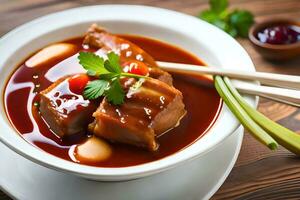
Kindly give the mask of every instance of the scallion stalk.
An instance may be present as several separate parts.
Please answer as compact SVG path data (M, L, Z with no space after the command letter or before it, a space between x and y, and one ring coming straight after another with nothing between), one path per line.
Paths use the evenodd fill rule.
M248 114L251 118L265 130L281 145L290 151L298 155L300 155L300 134L298 134L284 127L268 118L253 108L248 104L234 87L229 79L230 78L224 77L224 81L227 87L238 102Z
M264 144L271 149L274 150L276 149L278 145L276 141L263 129L253 120L241 106L228 89L222 78L219 76L215 76L215 86L219 94L223 100L232 112L246 129L248 129L253 136L262 143Z

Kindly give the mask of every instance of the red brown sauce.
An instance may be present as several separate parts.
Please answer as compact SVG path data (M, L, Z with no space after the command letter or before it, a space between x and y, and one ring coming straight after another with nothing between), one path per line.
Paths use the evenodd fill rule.
M185 148L193 143L197 140L212 126L221 107L221 100L214 87L212 81L205 78L198 77L196 82L189 77L185 77L173 74L174 82L174 86L182 92L187 114L181 121L179 126L171 130L166 134L160 136L157 140L160 145L159 150L155 152L151 152L127 145L121 144L110 144L112 147L112 155L107 160L92 164L88 164L100 167L123 167L141 164L157 160L175 153ZM8 81L4 96L5 103L7 114L12 124L25 140L39 148L53 155L74 162L71 153L72 145L84 142L86 138L72 138L68 141L63 141L51 131L41 116L36 105L39 101L38 93L46 88L53 83L52 81L61 78L64 74L59 70L51 74L50 81L46 74L56 65L71 56L66 55L61 58L52 60L37 68L28 68L24 62L17 68ZM151 55L155 60L204 65L201 60L189 53L181 49L159 41L147 38L136 36L122 35L122 37L138 45ZM82 41L82 37L65 41L77 46L76 52L83 50ZM72 63L65 62L60 65L61 69L72 70Z

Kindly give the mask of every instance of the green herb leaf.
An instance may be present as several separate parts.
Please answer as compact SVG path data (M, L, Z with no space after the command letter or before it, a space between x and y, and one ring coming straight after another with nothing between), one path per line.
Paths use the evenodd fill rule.
M126 77L139 79L140 78L148 78L145 76L140 75L129 73L127 73L123 72L125 73L120 73L120 75Z
M209 1L211 9L211 10L218 14L224 11L228 6L228 1L226 0L211 0Z
M226 30L228 25L225 21L218 19L219 20L215 20L215 21L211 23L223 30Z
M254 18L253 16L249 11L243 10L228 11L227 9L228 5L228 1L226 0L210 0L210 9L202 11L199 15L199 19L200 18L214 25L223 30L229 34L234 37L239 36L243 37L247 37L248 35L249 29L254 22Z
M103 58L99 57L99 56L89 52L81 52L78 57L79 61L83 68L87 70L87 74L91 76L97 76L101 80L96 80L88 83L83 93L84 97L88 99L95 99L101 96L106 96L108 101L116 105L121 105L124 101L125 93L121 85L120 80L121 77L126 77L139 79L142 78L147 78L146 76L136 75L137 74L126 73L122 72L122 69L120 65L119 56L113 52L110 52L107 56L108 59L104 61Z
M249 30L251 26L254 22L254 18L252 14L248 11L242 10L236 10L230 14L229 19L230 23L237 31L239 35L243 37L247 37L248 35Z
M108 71L103 67L104 65L104 59L97 55L93 53L89 52L80 52L78 57L79 61L79 62L83 67L83 68L87 70L88 75L92 76L96 76L103 73L108 73Z
M120 74L114 73L107 73L105 74L101 74L99 75L99 79L104 80L110 81L111 80L119 76L120 76Z
M105 61L104 66L109 72L117 73L121 73L122 71L121 67L119 63L119 56L113 52L109 52L111 53L107 54L108 60Z
M225 31L233 37L236 37L238 34L237 30L232 26L230 25L226 27Z
M96 99L103 95L109 84L107 81L103 80L95 80L90 82L89 82L85 88L83 94L84 97L88 99Z
M212 23L216 21L217 20L219 20L219 15L213 11L211 10L204 10L204 11L200 13L199 17L204 20L210 23Z
M123 103L124 101L125 94L123 89L122 88L120 83L120 79L118 78L116 79L115 79L111 82L109 90L107 90L106 95L107 100L115 105L119 105Z

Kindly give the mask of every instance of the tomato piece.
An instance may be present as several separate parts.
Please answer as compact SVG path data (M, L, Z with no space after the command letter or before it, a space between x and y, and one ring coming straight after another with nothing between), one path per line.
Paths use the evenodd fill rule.
M124 72L126 72L130 73L144 76L148 75L149 71L149 69L146 64L140 61L136 61L136 60L134 61L130 61L126 62L122 65L123 67Z
M76 94L80 94L81 95L83 93L84 89L85 88L87 84L90 80L89 76L85 74L78 74L80 75L76 75L72 77L68 80L69 82L69 88L71 91L72 92Z

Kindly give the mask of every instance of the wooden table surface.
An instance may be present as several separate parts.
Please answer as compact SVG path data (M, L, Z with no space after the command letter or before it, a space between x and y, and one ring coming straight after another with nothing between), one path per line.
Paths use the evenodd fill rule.
M246 132L243 142L242 148L237 163L229 176L223 185L212 199L281 199L300 199L300 162L299 158L281 148L277 152L272 152L257 142ZM72 0L0 0L0 37L17 26L43 15L53 12L86 5L105 4L139 4L160 7L174 10L193 15L198 15L198 12L208 7L207 0L101 0ZM257 22L267 18L280 17L286 17L300 20L300 0L230 0L231 8L249 9L255 16ZM259 110L270 118L299 133L300 133L300 109L265 99L260 99L259 106ZM300 59L284 63L272 63L265 60L253 49L247 39L237 39L250 55L258 71L273 72L300 75ZM0 200L5 200L9 199L5 194L0 191Z

